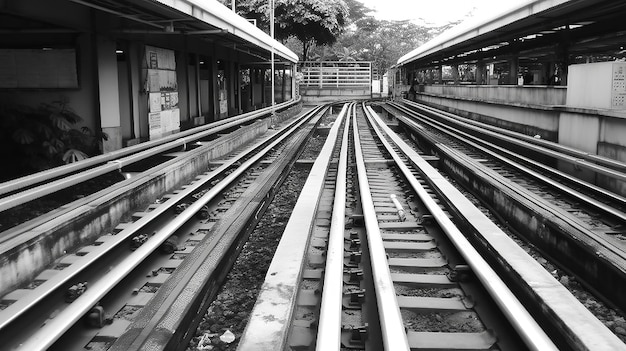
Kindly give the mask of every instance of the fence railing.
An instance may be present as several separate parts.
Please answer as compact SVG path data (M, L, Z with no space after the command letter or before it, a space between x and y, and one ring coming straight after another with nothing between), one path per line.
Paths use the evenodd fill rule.
M301 67L302 80L300 82L301 85L323 88L335 87L336 88L359 87L371 87L371 62L345 61L324 61L322 62L305 62Z

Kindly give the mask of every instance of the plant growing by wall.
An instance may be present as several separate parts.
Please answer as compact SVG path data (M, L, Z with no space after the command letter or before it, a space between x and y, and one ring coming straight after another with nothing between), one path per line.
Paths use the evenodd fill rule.
M70 108L67 98L49 103L43 103L36 107L13 104L0 106L0 140L2 159L10 162L11 167L7 167L7 172L2 172L0 177L5 180L21 176L81 160L101 153L102 140L107 140L107 135L99 131L95 132L86 127L74 128L84 120Z

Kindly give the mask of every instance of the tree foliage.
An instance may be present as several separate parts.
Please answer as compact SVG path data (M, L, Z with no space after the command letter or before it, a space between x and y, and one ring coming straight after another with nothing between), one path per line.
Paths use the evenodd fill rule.
M302 57L306 57L309 49L314 45L332 45L337 39L344 29L349 15L349 10L344 0L274 0L275 4L274 16L275 20L275 38L284 41L292 37L298 39L302 45ZM269 33L270 5L268 0L241 0L236 3L237 12L244 17L257 20L257 24Z
M409 21L394 21L378 20L371 15L372 11L359 0L275 0L275 37L280 40L293 51L303 53L299 60L340 61L371 61L374 68L383 73L403 55L418 47L436 35L461 22L454 22L438 27L416 24ZM269 0L236 0L237 13L245 18L256 19L259 27L269 33ZM220 0L227 6L231 6L231 0Z

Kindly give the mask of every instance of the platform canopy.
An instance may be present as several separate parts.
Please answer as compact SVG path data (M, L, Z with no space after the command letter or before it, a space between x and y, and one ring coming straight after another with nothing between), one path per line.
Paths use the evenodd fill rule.
M273 49L277 59L294 63L298 62L298 56L282 44L216 0L139 0L135 1L115 0L69 0L72 2L100 10L117 16L126 24L122 30L128 34L179 34L200 37L210 42L217 42L221 45L250 54L264 60L269 60Z
M540 58L554 53L554 49L557 45L572 55L594 53L612 55L624 53L624 44L626 37L626 1L604 0L531 0L490 18L479 18L460 24L405 55L398 60L396 66L405 65L411 63L421 67L468 62L504 55L517 55L521 58Z

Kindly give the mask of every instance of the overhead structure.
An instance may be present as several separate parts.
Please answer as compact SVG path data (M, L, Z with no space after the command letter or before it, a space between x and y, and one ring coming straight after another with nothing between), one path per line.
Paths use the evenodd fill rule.
M487 19L478 19L459 25L401 57L397 62L397 66L416 67L421 68L481 61L494 62L511 60L512 57L518 59L520 64L536 62L557 62L566 66L573 63L581 63L589 60L589 55L604 56L609 60L625 56L624 44L626 37L626 22L623 17L626 12L626 2L607 0L532 0Z
M298 62L298 56L279 42L216 0L153 0L130 1L100 0L70 0L70 1L117 15L120 19L124 19L135 23L136 29L129 29L125 20L123 32L141 34L155 34L160 32L164 34L180 34L190 36L205 37L213 42L216 36L224 38L222 45L232 45L235 49L258 55L262 58L269 60L272 46L277 54L284 60L294 63Z

